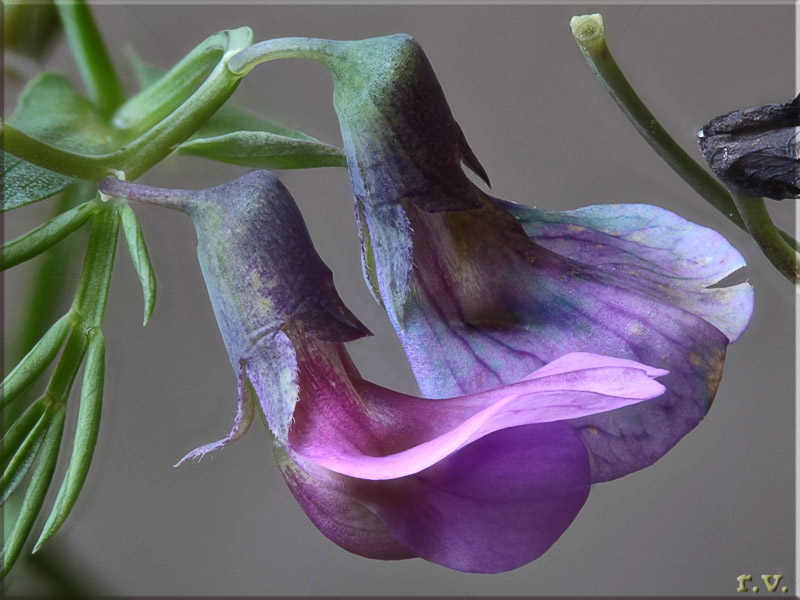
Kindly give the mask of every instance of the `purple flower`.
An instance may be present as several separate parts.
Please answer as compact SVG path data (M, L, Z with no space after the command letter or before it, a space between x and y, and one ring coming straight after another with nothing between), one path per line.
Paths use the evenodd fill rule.
M607 481L652 464L700 422L710 407L720 380L727 346L743 332L753 311L753 292L749 283L712 288L745 262L721 235L662 209L642 204L592 206L569 212L547 211L505 202L487 195L466 177L461 163L488 180L453 117L431 67L419 45L406 34L353 42L312 41L306 54L328 65L334 78L334 96L355 196L365 279L386 311L402 343L424 396L439 397L473 393L513 382L571 351L623 357L671 371L663 380L668 392L656 399L622 409L570 420L570 425L591 451L593 481Z
M631 405L661 395L665 388L653 379L668 372L628 360L583 353L567 354L510 384L450 399L424 400L384 389L361 378L341 343L369 333L344 306L333 288L331 273L316 254L295 203L280 182L269 173L257 171L228 184L204 191L164 190L106 179L100 185L105 194L165 205L188 213L196 226L200 262L220 329L239 381L239 406L233 429L226 438L192 451L183 461L224 446L243 434L259 406L277 439L276 454L289 487L315 525L334 542L355 553L381 559L420 557L461 571L502 572L525 564L545 552L572 522L588 496L591 480L590 458L578 434L563 421Z

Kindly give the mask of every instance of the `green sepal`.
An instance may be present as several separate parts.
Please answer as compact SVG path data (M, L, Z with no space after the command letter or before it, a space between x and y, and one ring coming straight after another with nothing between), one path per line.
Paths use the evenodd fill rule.
M59 404L54 411L38 453L38 460L33 470L33 474L15 522L4 542L2 553L2 572L0 578L4 578L8 573L17 559L43 505L55 468L64 427L65 415L66 410L64 404Z
M155 306L156 292L156 279L146 246L141 228L133 210L126 204L121 207L121 223L130 254L141 283L144 299L144 313L143 326L146 325L152 315Z
M105 366L105 347L102 332L96 331L89 345L87 359L81 392L80 405L72 456L54 505L41 534L33 550L35 553L57 531L66 519L76 502L84 484L90 467L98 435L100 423Z
M226 163L255 168L272 169L294 169L324 167L346 167L347 163L342 150L321 142L294 138L263 131L238 131L218 136L207 138L193 138L179 146L178 153L204 157Z
M5 244L0 251L0 271L5 270L30 259L53 246L78 229L94 214L101 208L96 201L89 201L62 213L31 231Z
M51 414L44 411L16 449L0 477L0 507L4 504L10 495L22 480L32 465L44 437L47 426L50 420Z
M4 408L32 383L48 366L53 360L62 346L75 321L73 314L68 312L55 323L7 376L0 385L0 409Z

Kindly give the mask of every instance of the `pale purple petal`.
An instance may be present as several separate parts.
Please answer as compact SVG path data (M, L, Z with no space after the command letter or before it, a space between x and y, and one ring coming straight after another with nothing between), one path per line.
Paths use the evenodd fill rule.
M507 210L517 218L533 241L563 256L612 273L640 291L651 294L703 318L719 329L733 342L741 335L751 318L753 307L753 288L746 283L725 287L711 287L746 264L743 258L719 233L691 222L665 209L645 204L619 204L590 206L571 211L552 211L498 201Z
M399 335L425 397L446 397L476 392L518 381L558 356L577 350L624 358L671 371L661 381L669 391L661 397L631 407L587 417L575 422L592 454L595 481L605 481L645 467L658 459L705 416L720 380L728 338L708 321L669 301L668 294L639 289L621 269L606 270L566 258L532 242L511 215L488 198L484 210L435 215L408 209L415 235L415 265Z

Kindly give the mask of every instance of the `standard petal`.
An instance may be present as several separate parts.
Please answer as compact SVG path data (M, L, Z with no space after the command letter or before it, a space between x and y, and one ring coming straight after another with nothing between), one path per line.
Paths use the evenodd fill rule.
M554 358L569 352L581 351L626 358L671 372L661 380L669 392L656 399L610 413L585 417L574 423L592 452L595 481L606 481L650 465L702 420L713 399L721 374L728 339L721 331L702 318L634 283L631 277L566 258L531 241L514 218L490 199L483 210L436 215L408 210L415 235L415 269L406 305L404 327L398 331L424 396L443 397L471 393L518 381Z
M753 307L753 288L745 283L727 287L711 287L746 264L743 258L719 233L688 221L673 213L659 207L641 204L621 204L590 206L571 211L552 211L497 201L517 219L534 242L567 258L602 269L637 289L703 318L719 329L733 342L741 335L751 318Z

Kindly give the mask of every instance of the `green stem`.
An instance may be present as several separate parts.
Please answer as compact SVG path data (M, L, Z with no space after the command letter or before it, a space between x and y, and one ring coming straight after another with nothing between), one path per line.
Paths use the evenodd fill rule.
M241 76L245 75L257 65L267 61L285 58L304 58L324 62L333 62L329 60L335 57L338 49L342 46L342 42L324 39L300 37L289 37L269 40L257 43L244 49L231 58L228 64L229 69L234 73Z
M113 116L112 122L114 126L124 132L127 137L136 137L165 118L185 101L207 76L212 67L218 63L227 45L225 32L219 32L203 41L159 79L122 105Z
M108 175L124 174L127 179L133 180L159 162L190 136L219 109L235 90L241 78L228 70L226 63L231 54L250 44L252 32L247 26L239 29L221 32L220 43L224 43L224 54L209 76L189 98L168 116L135 140L114 152L102 155L86 155L69 151L41 141L6 123L2 122L4 149L11 154L41 167L76 178L96 181Z
M702 197L740 228L747 231L746 225L727 189L697 162L670 136L644 104L625 77L613 57L605 41L603 20L600 14L573 17L570 23L573 35L590 67L623 113L654 151L683 179ZM778 230L781 237L794 248L800 249L798 244L791 235Z
M4 121L2 124L3 148L6 152L33 164L72 177L88 180L97 180L113 171L114 158L116 153L101 155L86 155L63 149L33 137Z
M742 193L735 192L732 197L747 227L748 231L770 261L791 283L797 284L800 279L800 263L798 259L798 254L779 234L770 217L763 199Z
M109 202L93 219L83 270L71 311L78 318L78 322L74 328L66 344L61 358L48 385L46 393L54 401L65 402L82 363L92 337L101 327L106 304L110 280L116 248L120 221L118 208Z
M57 0L56 4L71 51L78 66L82 78L86 86L89 97L97 107L101 115L108 118L121 106L125 99L123 89L90 9L85 0Z

